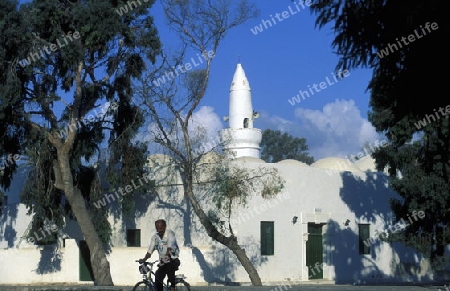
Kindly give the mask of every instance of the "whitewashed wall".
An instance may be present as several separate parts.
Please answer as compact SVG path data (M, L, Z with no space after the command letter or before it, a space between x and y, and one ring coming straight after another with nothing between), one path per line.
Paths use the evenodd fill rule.
M391 245L375 241L370 255L358 255L358 223L370 223L371 234L375 235L375 230L382 231L391 218L388 199L397 195L388 188L386 177L382 174L362 171L371 165L362 160L359 165L349 165L337 171L328 170L344 166L340 159L325 159L310 166L289 160L274 164L266 164L255 158L243 158L238 161L248 168L263 166L277 167L287 184L282 193L269 201L255 195L250 201L248 207L236 208L233 224L239 242L255 265L264 284L308 282L308 271L306 263L307 222L326 223L323 233L324 247L324 280L339 283L350 283L428 281L435 279L429 269L428 262L413 251L398 244ZM154 221L160 218L167 219L168 228L175 230L181 248L181 264L179 273L184 273L191 285L203 285L209 283L227 283L238 282L249 285L249 277L231 252L208 237L184 198L180 187L159 187L157 198L141 197L137 203L143 212L136 220L128 221L110 219L114 230L112 241L113 245L109 258L113 279L116 285L132 285L141 278L134 261L145 254L151 236L154 232ZM10 248L17 246L30 221L25 205L8 205L0 223L0 284L46 283L67 282L79 283L79 253L76 241L83 239L78 225L69 220L63 232L67 237L65 247L60 249L61 257L60 270L39 275L38 268L41 257L41 248L21 242L18 250ZM260 221L275 221L275 254L271 256L260 256ZM125 233L127 228L141 229L141 247L126 247ZM179 181L179 177L171 177L160 171L155 178L162 183ZM205 198L200 201L206 205L211 205L209 200ZM296 224L291 223L294 216L299 217ZM348 226L343 225L347 218L350 222ZM108 207L117 207L114 201ZM158 156L159 162L164 157Z
M60 250L57 258L53 257L53 263L49 264L51 259L46 256L52 252L46 247L27 246L20 248L0 249L0 284L18 285L23 284L56 283L64 283L71 282L83 284L87 282L78 282L78 268L79 262L78 251L78 247L75 240L66 240L66 244L65 248Z

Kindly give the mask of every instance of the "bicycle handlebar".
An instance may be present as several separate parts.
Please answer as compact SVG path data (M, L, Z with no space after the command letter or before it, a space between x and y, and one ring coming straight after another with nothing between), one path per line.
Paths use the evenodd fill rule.
M159 260L157 260L153 262L149 262L138 260L136 260L134 261L139 263L139 272L144 275L150 273L148 272L153 272L152 270L155 263L159 262Z
M153 264L160 262L160 260L157 260L152 262L148 262L146 261L142 262L139 260L135 260L135 262L137 262L141 264L151 265L155 265Z

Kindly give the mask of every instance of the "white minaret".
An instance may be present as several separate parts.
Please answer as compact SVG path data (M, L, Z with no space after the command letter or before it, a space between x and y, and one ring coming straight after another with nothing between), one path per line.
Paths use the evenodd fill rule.
M239 62L235 71L230 89L229 108L229 116L224 118L224 120L229 122L229 128L220 131L220 137L225 152L236 158L246 156L260 158L260 144L262 137L261 129L253 128L253 120L258 117L257 113L252 110L251 89L241 64Z

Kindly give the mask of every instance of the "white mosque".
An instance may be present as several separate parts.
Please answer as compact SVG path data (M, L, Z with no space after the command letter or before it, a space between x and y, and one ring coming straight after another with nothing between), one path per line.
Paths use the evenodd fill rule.
M260 157L261 130L254 127L254 119L259 116L252 108L251 88L241 64L237 64L230 89L229 115L226 119L230 127L220 132L221 141L226 141L224 149L239 166L255 169L261 167L276 168L285 182L285 189L270 201L254 195L247 205L234 210L236 214L232 222L239 243L256 268L264 285L325 284L359 284L401 282L430 282L449 278L431 271L429 261L413 250L398 243L390 244L380 239L403 229L393 224L397 219L392 215L388 200L399 196L389 188L386 174L375 170L373 159L367 155L354 162L339 158L324 158L310 165L294 160L284 160L277 163L265 163ZM162 169L153 175L159 190L151 201L141 199L137 201L139 214L134 221L117 220L112 215L110 220L114 230L111 252L108 256L115 285L132 285L140 279L134 260L143 256L149 243L150 236L154 230L154 220L165 217L169 227L176 232L181 251L181 264L179 272L184 274L191 285L221 284L226 285L239 284L250 285L249 276L231 251L210 239L183 196L182 188L174 183L181 180L179 176L167 174L171 165L170 157L160 154L149 157L149 166ZM25 205L11 199L8 205L3 206L3 215L0 220L0 284L75 283L92 284L89 262L85 261L86 247L77 223L67 219L64 230L53 230L63 233L63 238L57 245L37 246L24 240L30 221ZM418 209L405 219L411 224L428 214ZM16 189L6 194L14 196ZM164 183L176 186L162 187ZM206 196L202 201L209 203Z

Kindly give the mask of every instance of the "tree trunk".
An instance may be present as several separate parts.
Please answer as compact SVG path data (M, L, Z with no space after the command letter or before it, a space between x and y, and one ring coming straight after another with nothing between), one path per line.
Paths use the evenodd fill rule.
M226 246L230 248L236 256L248 274L253 286L262 286L262 283L259 275L256 269L246 254L244 249L243 249L238 245L236 237L230 237L230 241Z
M183 184L184 186L184 194L189 200L194 210L194 211L210 237L222 244L232 251L236 256L248 274L250 279L253 286L262 286L261 279L256 269L246 254L244 249L243 249L238 245L237 238L234 236L227 237L220 233L214 225L210 221L208 217L204 211L199 204L193 193L193 188L192 175L188 174Z
M56 178L56 183L62 183L62 185L57 185L57 187L63 190L80 227L90 251L90 258L94 276L94 285L99 286L114 286L110 271L110 267L103 244L93 224L89 213L85 205L85 201L79 189L74 186L72 174L69 161L69 154L60 148L57 148L58 154L57 153L58 159L55 166L55 176L59 176L60 179Z
M64 141L55 133L48 135L49 140L57 150L57 159L53 164L53 170L55 177L55 187L63 191L71 207L72 212L76 218L88 247L90 252L90 259L93 271L94 279L94 285L103 286L114 286L110 271L110 266L106 256L106 252L102 242L92 221L84 199L80 190L74 184L73 177L70 165L70 155L76 136L76 131L70 131ZM78 114L77 108L82 97L82 79L81 77L84 63L80 61L77 69L75 78L76 84L76 94L73 106L74 111L69 123L72 125L78 122L72 117Z

